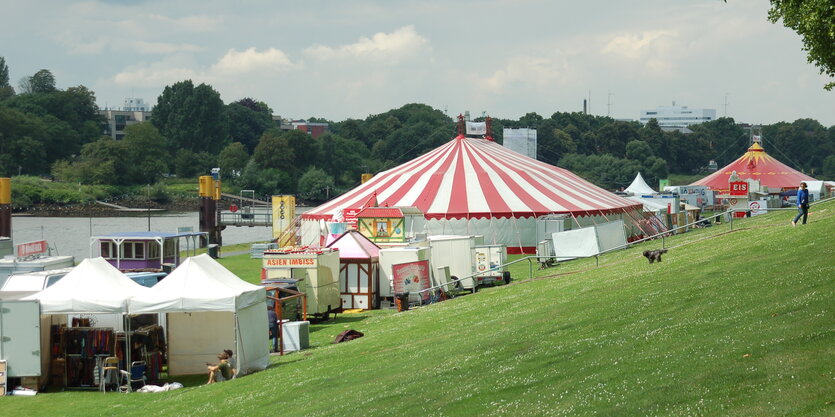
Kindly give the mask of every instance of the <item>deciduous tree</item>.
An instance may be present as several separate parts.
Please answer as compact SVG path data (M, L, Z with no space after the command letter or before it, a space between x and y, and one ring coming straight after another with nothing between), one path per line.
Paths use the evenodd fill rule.
M832 0L771 0L771 8L768 13L769 19L773 24L782 19L784 25L798 33L803 39L803 49L808 53L808 62L814 64L820 69L820 73L830 78L835 78L835 7ZM831 90L835 85L835 81L831 81L823 87L827 90Z
M165 137L169 139L171 151L175 152L180 149L186 149L196 153L207 152L216 155L228 142L228 123L225 112L225 107L218 92L208 85L202 84L195 87L191 80L185 80L166 87L158 99L157 103L152 112L152 122Z

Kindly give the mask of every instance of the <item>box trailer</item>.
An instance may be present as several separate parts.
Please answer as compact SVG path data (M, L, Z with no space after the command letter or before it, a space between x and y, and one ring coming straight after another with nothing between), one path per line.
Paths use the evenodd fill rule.
M3 297L0 301L0 360L7 361L7 377L21 378L42 377L42 370L48 362L47 357L45 363L42 359L42 353L46 347L41 344L48 339L49 324L47 318L41 319L39 302L34 300L11 300ZM46 319L46 324L42 323Z
M306 295L308 315L326 320L331 312L338 312L341 308L341 301L338 278L340 268L339 251L325 248L326 249L295 250L266 250L263 255L262 264L262 282L273 280L291 280L295 283L298 290Z
M475 269L478 274L476 277L477 285L482 285L502 283L507 284L510 282L510 274L506 266L502 266L507 262L507 251L505 245L481 245L475 247Z
M428 260L430 259L430 247L425 247L406 246L408 247L401 247L381 249L379 253L379 277L380 287L379 289L381 298L389 298L394 296L393 285L393 277L392 266L405 263ZM431 277L433 286L438 285Z
M483 237L479 236L457 235L437 235L428 237L431 250L431 256L432 270L435 271L441 267L448 266L452 280L459 280L463 288L472 290L477 287L477 278L472 276L476 274L475 263L475 249L479 241L483 243Z

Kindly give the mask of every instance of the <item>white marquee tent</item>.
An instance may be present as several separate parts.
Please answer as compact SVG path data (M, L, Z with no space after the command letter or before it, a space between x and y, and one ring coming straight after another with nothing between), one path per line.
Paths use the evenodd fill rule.
M657 194L657 192L650 187L645 181L639 171L631 184L623 191L630 193L634 195L651 194Z
M269 363L266 297L264 288L243 281L207 255L188 258L168 276L153 287L145 294L130 299L129 310L131 314L154 313L167 313L169 374L176 375L206 373L206 362L217 362L216 354L226 349L233 349L235 356L238 375L254 370L264 370Z

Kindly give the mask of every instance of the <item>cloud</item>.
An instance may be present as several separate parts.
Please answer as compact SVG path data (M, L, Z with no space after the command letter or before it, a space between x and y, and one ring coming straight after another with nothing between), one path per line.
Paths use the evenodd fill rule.
M253 73L261 72L265 74L271 74L280 70L302 68L301 64L293 63L282 50L270 48L262 52L257 51L254 47L241 51L231 49L216 62L208 67L199 68L191 63L183 62L182 58L168 58L153 63L125 69L113 77L113 82L120 85L154 86L165 85L185 79L190 79L201 82L228 82L234 80L236 76L244 76L251 77Z
M106 38L99 38L94 40L85 42L80 40L72 41L66 41L62 42L67 48L67 52L70 54L100 54L110 43Z
M497 70L487 77L474 77L477 89L485 89L493 93L502 93L511 88L517 88L522 89L547 86L559 83L564 80L566 69L566 63L558 57L550 58L523 56L516 56L508 59L504 67Z
M625 34L613 37L600 51L605 54L613 54L621 56L628 59L635 60L643 58L647 55L652 53L660 48L664 48L670 37L675 37L676 34L670 31L660 30L648 31L637 34Z
M198 52L203 50L204 48L193 44L183 43L176 44L176 43L157 42L141 41L130 42L130 44L137 53L144 54L171 54L183 52Z
M419 35L413 25L408 25L389 33L378 32L371 37L361 37L357 42L337 47L330 47L322 45L315 45L306 49L304 53L321 60L341 60L349 58L356 58L380 60L390 60L395 61L420 54L429 43L427 39Z
M600 52L604 55L614 56L625 60L643 67L644 69L657 75L662 74L670 74L677 59L687 46L680 41L678 32L669 30L652 30L638 33L630 33L622 34L612 37L603 47Z
M156 14L144 14L139 17L147 19L151 23L162 23L164 26L190 32L208 32L215 31L225 20L221 17L215 17L204 15L193 15L176 18L172 18L167 16Z
M200 74L191 69L168 62L158 62L146 66L134 67L125 70L112 77L115 84L123 86L150 87L157 87L163 85L168 85L182 80L199 78Z
M240 52L234 49L230 49L220 60L211 67L211 73L230 74L238 74L251 72L261 70L267 70L274 71L296 67L301 64L294 64L283 51L274 48L270 48L262 52L257 51L254 47L250 48Z

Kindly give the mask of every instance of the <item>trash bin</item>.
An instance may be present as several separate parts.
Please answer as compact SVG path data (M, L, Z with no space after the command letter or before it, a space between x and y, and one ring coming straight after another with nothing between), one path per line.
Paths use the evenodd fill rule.
M172 263L163 263L161 266L162 272L169 274L175 269L175 265Z
M395 293L395 304L398 312L406 311L409 310L409 292L403 293Z
M215 259L219 258L218 257L219 249L219 245L217 244L209 244L207 248L208 255L212 258Z

